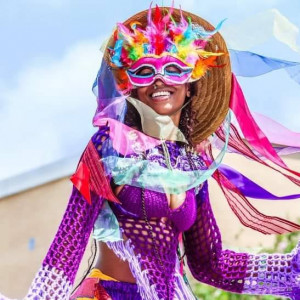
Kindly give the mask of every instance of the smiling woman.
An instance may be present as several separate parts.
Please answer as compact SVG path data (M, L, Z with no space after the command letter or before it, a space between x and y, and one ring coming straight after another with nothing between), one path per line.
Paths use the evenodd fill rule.
M164 82L158 79L151 85L137 88L137 96L139 100L145 104L150 107L157 113L161 115L167 115L171 117L174 123L178 127L181 113L181 109L186 101L186 99L190 97L190 90L188 84L178 84L170 86L165 84Z
M234 293L283 295L295 300L299 299L300 287L298 278L300 273L299 246L288 254L270 254L252 255L222 249L221 236L210 204L207 179L213 177L221 188L232 210L244 225L265 234L293 232L300 229L299 225L280 218L264 215L254 208L246 197L277 198L235 170L220 164L227 149L243 155L265 166L270 166L262 157L270 159L274 163L271 167L300 187L300 173L288 169L252 118L237 81L231 71L229 55L224 40L218 32L223 22L215 28L204 20L190 13L172 8L157 7L139 13L117 26L105 49L104 58L94 86L99 104L92 124L99 128L89 142L71 179L74 185L67 209L56 235L39 271L25 299L70 299L157 300L161 299L176 300L195 299L186 277L184 267L185 260L192 274L197 280ZM97 259L81 283L72 291L74 280L91 232L97 246ZM243 140L235 126L230 121L231 109L236 115L247 141ZM220 150L216 158L211 150L217 144ZM287 199L298 198L300 195L288 195Z

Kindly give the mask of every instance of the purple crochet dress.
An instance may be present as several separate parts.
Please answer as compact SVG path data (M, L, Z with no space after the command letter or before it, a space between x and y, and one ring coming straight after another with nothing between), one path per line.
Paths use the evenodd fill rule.
M110 203L110 207L118 223L122 239L115 241L107 241L107 245L121 258L128 261L132 273L136 279L136 285L111 282L103 282L103 286L111 293L113 299L144 299L148 300L161 299L175 300L196 299L182 278L177 250L179 233L183 231L183 239L188 265L194 277L200 281L231 292L250 294L265 294L286 296L294 300L300 300L300 262L298 246L291 254L269 254L251 255L222 249L221 237L210 205L207 184L205 183L197 194L194 189L187 191L182 205L173 210L169 208L165 194L126 185L121 191L119 195L122 204ZM40 299L65 300L69 299L76 274L94 224L106 200L92 192L91 197L91 205L86 201L78 190L74 188L61 224L40 269L37 274L27 295L24 299ZM182 144L166 143L170 154L170 160L173 167L184 169L191 168L189 161L193 159L193 166L201 167L203 159L194 155L189 157ZM108 138L107 128L102 128L91 140L101 156L101 143ZM153 152L150 148L147 154L147 159L158 161L162 166L166 164L164 156L158 151ZM6 299L0 295L0 299Z
M188 265L194 277L200 281L222 289L237 293L281 295L297 299L300 284L297 280L299 269L297 259L297 248L293 253L284 255L271 254L250 255L246 253L238 253L228 250L222 250L222 244L220 232L218 228L209 201L207 181L196 196L194 190L187 191L185 200L179 208L172 210L168 207L166 195L148 190L144 191L146 213L151 220L153 231L157 233L155 241L151 238L143 217L142 192L141 188L126 186L122 189L119 195L122 205L112 205L121 229L127 240L126 242L108 243L121 258L131 261L135 257L135 261L131 264L131 269L137 280L142 299L195 299L183 282L178 269L179 262L176 253L179 232L184 232L184 243ZM188 170L192 167L188 160L187 155L179 144L167 143L173 167ZM146 159L158 161L161 165L166 166L165 158L160 152L153 154L149 151ZM193 156L193 165L199 167L203 166L201 158ZM155 253L153 245L155 242L160 253ZM162 258L164 268L161 267L158 255ZM166 216L168 221L161 221Z

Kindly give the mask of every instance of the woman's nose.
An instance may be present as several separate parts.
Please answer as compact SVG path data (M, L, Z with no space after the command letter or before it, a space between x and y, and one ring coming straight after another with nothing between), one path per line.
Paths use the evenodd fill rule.
M166 85L165 84L163 80L159 78L155 79L155 81L153 83L153 85L156 85L157 87L162 86Z

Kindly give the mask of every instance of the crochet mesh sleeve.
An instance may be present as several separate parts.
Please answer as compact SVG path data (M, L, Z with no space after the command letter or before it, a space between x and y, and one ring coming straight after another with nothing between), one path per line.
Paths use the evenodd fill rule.
M299 300L300 298L300 268L299 245L291 254L263 254L253 255L245 253L239 253L229 250L223 250L220 232L216 223L209 200L207 184L206 182L197 197L197 218L194 224L184 235L184 242L188 265L194 277L201 282L232 292L247 294L259 294L285 296Z
M94 223L102 204L101 199L96 195L92 193L92 205L88 204L75 187L74 187L66 210L64 216L53 241L43 262L41 267L36 276L25 299L51 299L56 300L69 299L73 283L88 241Z
M99 196L95 193L91 191L91 203L90 205L77 189L74 187L61 223L41 267L37 273L32 283L27 295L24 299L32 299L37 300L41 299L54 300L65 300L69 299L76 274L90 236L92 229L103 203L103 198ZM92 141L99 154L101 153L101 144L107 137L107 128L102 128L92 137ZM0 294L0 300L7 300L9 299Z

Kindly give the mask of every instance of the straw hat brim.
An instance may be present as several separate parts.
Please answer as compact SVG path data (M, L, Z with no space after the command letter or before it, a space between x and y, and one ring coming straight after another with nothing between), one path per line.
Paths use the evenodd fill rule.
M193 126L191 136L192 145L196 145L214 133L224 120L228 112L231 89L231 73L230 60L227 48L225 42L220 33L215 33L207 44L205 50L213 52L222 52L226 54L217 58L217 65L221 67L211 67L204 76L194 83L195 89L192 99L192 104ZM182 11L185 18L190 17L192 22L201 26L207 31L213 31L215 28L205 20L200 17L186 11ZM122 23L129 27L130 23L137 21L146 27L148 10L144 10L134 15ZM180 10L174 8L173 10L172 16L176 22L180 22ZM111 37L108 43L107 47L113 47L113 37ZM108 51L105 51L104 58L108 63L109 59ZM166 7L166 10L169 11L170 7Z

